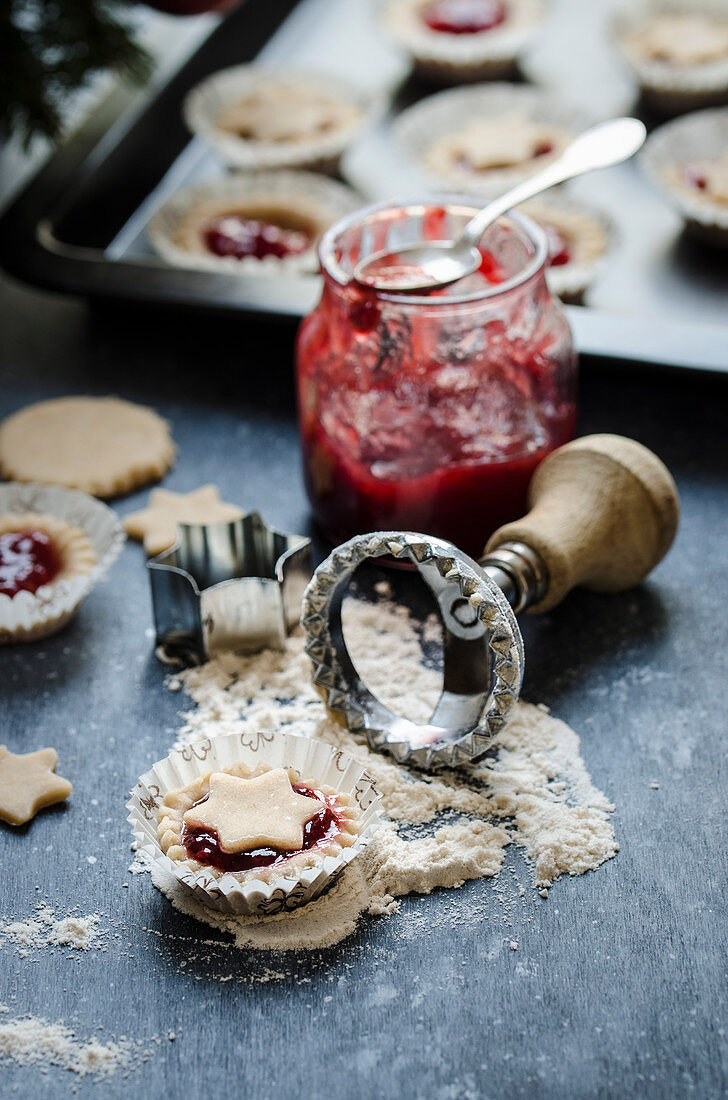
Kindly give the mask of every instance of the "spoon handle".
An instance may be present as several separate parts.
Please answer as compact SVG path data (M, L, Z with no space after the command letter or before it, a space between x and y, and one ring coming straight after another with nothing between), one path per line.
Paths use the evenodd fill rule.
M474 247L478 244L486 228L500 216L516 206L555 185L595 169L611 166L629 158L639 149L645 140L646 130L642 122L632 118L618 118L592 127L581 134L567 147L563 154L541 171L523 181L487 205L467 223L456 244Z

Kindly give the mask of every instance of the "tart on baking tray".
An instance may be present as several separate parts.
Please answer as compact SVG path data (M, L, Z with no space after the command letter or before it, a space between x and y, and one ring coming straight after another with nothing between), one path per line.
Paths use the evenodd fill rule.
M383 26L411 56L417 69L424 75L443 82L461 82L507 76L515 69L517 59L544 15L540 0L391 0L383 8Z
M368 121L375 107L372 97L357 87L330 75L302 70L269 68L252 64L235 66L212 74L193 89L185 102L184 113L189 128L214 147L231 164L245 169L300 168L313 167L327 171L334 170L343 151Z
M334 221L357 208L360 201L354 192L342 183L312 172L279 170L262 172L233 172L224 177L178 192L159 209L150 222L148 232L152 244L164 259L178 266L260 275L296 271L316 270L316 246L321 235Z
M643 94L654 108L665 113L678 113L726 101L728 97L728 10L697 1L679 5L662 2L626 15L617 37L620 48L642 89Z

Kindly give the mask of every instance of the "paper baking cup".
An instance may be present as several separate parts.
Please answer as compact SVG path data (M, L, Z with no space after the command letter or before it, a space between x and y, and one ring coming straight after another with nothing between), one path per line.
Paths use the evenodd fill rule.
M327 177L304 171L279 171L273 172L235 173L177 193L157 211L147 226L147 234L152 245L163 259L176 266L234 274L274 275L286 272L315 272L318 267L316 239L307 250L297 255L281 258L271 256L260 259L253 257L238 259L191 251L178 245L178 235L181 223L193 207L202 202L219 199L243 205L247 202L263 202L272 206L284 206L319 225L322 232L337 220L351 213L361 205L361 200L352 189Z
M382 812L380 798L372 778L360 763L347 754L316 740L281 732L245 732L196 742L158 762L141 778L131 794L128 819L140 848L151 861L176 879L199 901L220 911L243 915L270 915L305 904L320 895L370 842L381 824ZM353 844L335 855L327 856L316 866L288 875L284 873L268 882L227 872L219 877L203 866L194 871L189 865L176 862L162 852L157 835L159 809L167 793L186 786L201 776L241 762L251 766L262 765L272 768L293 768L303 778L311 777L351 797L359 810L359 832Z
M709 242L724 246L728 245L728 207L701 197L702 193L696 190L695 195L670 180L670 170L679 165L716 156L728 149L728 107L696 112L665 124L650 135L639 157L640 165L655 185L677 206L690 232Z
M724 102L728 99L728 57L702 64L682 66L655 60L647 60L637 57L624 42L625 36L650 17L661 14L701 14L727 19L728 13L724 0L648 0L643 3L635 3L618 15L613 24L612 34L617 46L641 87L645 97L653 107L665 114L679 113Z
M478 118L498 117L511 112L517 112L537 121L556 126L574 136L594 121L578 111L562 103L543 89L531 86L503 83L492 83L446 90L426 98L400 115L393 128L394 138L402 153L428 175L436 186L452 188L486 197L494 196L533 173L534 169L512 168L489 172L486 179L470 179L466 173L435 172L425 160L428 151L434 142L461 129L464 124Z
M289 68L269 68L256 65L239 65L216 72L193 88L184 101L183 114L188 128L217 150L229 164L243 169L316 168L322 171L334 171L343 152L358 134L375 120L385 107L382 100L334 76ZM329 134L303 140L274 142L243 139L219 127L216 122L222 111L243 98L257 85L270 80L289 83L300 81L301 85L353 104L361 109L359 116L348 125L337 128Z
M430 0L383 0L378 7L381 26L398 44L410 54L417 69L425 75L441 81L460 82L507 77L514 72L520 54L525 50L544 18L544 9L539 0L520 0L515 9L517 20L478 34L448 34L431 30L421 19L420 12L429 5Z
M22 591L11 597L0 593L0 644L37 639L59 631L73 616L86 596L119 555L126 539L124 530L115 513L100 501L78 490L28 483L7 482L0 485L0 514L44 513L62 520L82 530L93 546L96 560L89 573L71 576L41 587L34 593Z

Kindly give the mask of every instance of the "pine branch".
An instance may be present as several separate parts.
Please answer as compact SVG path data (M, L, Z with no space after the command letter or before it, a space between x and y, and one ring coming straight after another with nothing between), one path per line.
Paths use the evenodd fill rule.
M17 135L27 148L34 136L41 135L55 141L61 136L63 111L69 95L87 85L92 77L101 70L109 70L135 82L144 82L151 72L151 57L134 39L130 23L124 19L125 0L0 0L0 136Z

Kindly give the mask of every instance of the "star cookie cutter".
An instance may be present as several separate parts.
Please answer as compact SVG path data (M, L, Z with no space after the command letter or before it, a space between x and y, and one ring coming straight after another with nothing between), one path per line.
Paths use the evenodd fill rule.
M179 524L176 545L148 561L158 654L165 663L186 666L202 664L224 649L251 653L267 646L282 648L291 629L298 624L303 593L311 575L311 540L303 536L281 532L267 525L256 511L230 522L207 524Z
M471 762L484 753L505 722L508 712L519 695L525 655L520 631L510 605L499 585L472 559L447 541L409 532L379 532L353 538L337 548L317 570L304 595L301 621L306 633L305 649L313 664L313 679L330 709L343 715L350 730L363 734L373 749L390 752L396 759L426 768L442 765L455 766ZM414 565L435 598L443 620L443 690L428 724L418 724L392 711L373 694L359 676L348 651L342 626L342 602L354 571L364 560L388 556Z

